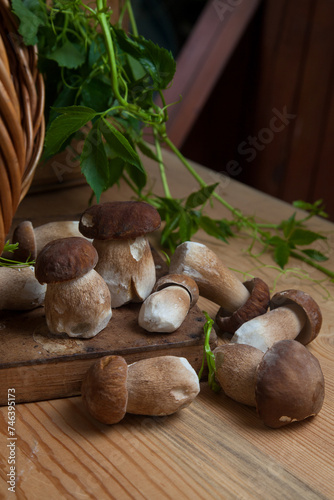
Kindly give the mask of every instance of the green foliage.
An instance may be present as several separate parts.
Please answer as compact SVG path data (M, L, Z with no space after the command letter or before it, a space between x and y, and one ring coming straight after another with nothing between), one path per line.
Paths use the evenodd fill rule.
M130 0L125 1L120 18L128 11L133 34L126 32L116 23L110 25L110 11L105 0L85 3L81 0L55 0L51 2L40 0L12 0L13 10L19 20L19 31L26 45L38 44L39 68L46 81L46 95L45 112L47 133L45 139L44 158L49 158L66 147L86 127L86 135L80 159L81 169L98 202L104 191L124 180L130 185L138 199L145 200L157 208L164 223L160 242L172 251L182 242L191 239L199 229L224 242L240 231L245 231L256 241L272 252L276 263L283 269L291 257L299 258L333 278L334 273L319 264L328 258L319 250L308 246L326 237L306 228L304 223L314 216L327 217L322 200L311 203L296 201L293 206L308 213L303 219L297 220L296 214L276 225L258 224L254 218L246 217L217 194L217 183L208 186L190 164L170 141L166 132L167 110L163 92L172 82L176 66L171 53L141 36L133 35L137 33ZM173 198L169 190L160 144L170 147L186 169L199 182L199 189L182 200ZM160 172L165 196L158 196L146 191L147 175L139 153L156 162ZM213 219L205 213L205 207L215 199L232 214L232 219ZM143 132L150 128L156 141L154 149L145 142ZM158 93L163 106L158 106L155 97Z
M216 382L215 377L216 368L215 363L215 358L213 353L210 347L210 337L214 321L208 314L208 313L204 311L204 314L206 318L206 321L203 327L204 331L205 338L204 343L204 350L202 364L201 368L198 375L199 380L201 380L204 368L206 362L208 369L208 379L209 387L215 392L219 392L221 389L220 385Z
M310 259L317 262L322 262L329 259L320 251L312 248L300 248L313 243L319 240L326 240L326 237L321 234L309 230L303 226L304 222L309 219L309 215L305 219L296 220L296 212L289 219L283 220L277 228L281 235L272 235L267 233L262 236L262 241L274 250L274 261L283 269L288 262L291 255L295 255L295 250L299 250L303 253ZM315 215L317 207L321 205L321 201L314 204L305 203L301 202L295 203L305 210L306 208L312 215Z
M26 262L22 262L4 257L5 254L9 253L13 253L18 247L18 243L13 244L8 241L7 241L4 246L3 253L0 257L0 267L19 267L30 266L34 265L35 262L31 260L27 260Z

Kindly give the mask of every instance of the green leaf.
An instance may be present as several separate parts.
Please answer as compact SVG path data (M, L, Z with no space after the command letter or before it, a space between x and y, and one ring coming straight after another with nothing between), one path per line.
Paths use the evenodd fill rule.
M23 1L21 0L12 0L12 7L15 14L20 20L19 28L18 32L22 35L25 45L34 45L38 43L37 33L40 26L45 24L45 21L43 19L44 12L38 0Z
M75 43L72 43L67 39L64 44L51 52L47 54L48 59L56 61L59 67L65 67L69 69L75 69L82 65L85 61L86 54L85 53L85 47Z
M164 48L160 47L149 40L139 37L137 40L143 48L140 60L141 63L148 72L159 89L165 89L174 77L176 66L175 60L170 52Z
M275 247L274 258L274 259L279 266L283 269L286 264L287 264L289 257L290 253L290 249L288 244L287 243L283 243Z
M98 204L103 191L107 188L108 182L108 162L104 147L101 133L98 127L98 122L96 122L88 134L84 144L80 159L82 173L84 174L88 183L91 187L96 197Z
M302 209L308 211L312 210L313 208L313 204L306 202L302 200L297 200L293 202L293 206L297 208Z
M178 226L180 217L180 213L176 213L172 218L167 221L161 235L161 245L165 245L173 230L174 231Z
M139 149L144 155L153 160L157 162L159 162L159 159L145 141L141 140L140 139L137 143L137 145Z
M126 163L125 165L125 169L128 174L140 191L145 187L147 180L147 175L144 169L143 168L141 169L137 167L137 166L130 163Z
M184 205L188 208L195 208L204 204L211 196L213 192L218 185L220 183L217 183L204 187L197 191L189 195L186 201L186 205Z
M300 228L299 228L294 231L289 240L292 244L297 245L306 245L310 244L315 241L321 239L325 239L327 238L318 233L308 230Z
M179 235L182 243L183 242L188 241L191 239L192 233L192 222L191 218L185 209L180 212L179 225Z
M228 236L224 230L224 226L220 226L220 221L216 221L207 216L203 216L199 218L199 226L208 234L222 241L227 242L227 236Z
M281 222L280 226L283 231L284 236L288 239L296 225L296 221L295 219L296 213L294 213L290 218Z
M68 109L74 101L77 92L76 89L70 88L65 86L59 94L54 102L52 107L49 112L49 116L48 123L46 128L48 129L53 121L59 114L56 108L63 109Z
M328 219L328 215L325 211L325 207L322 199L320 199L318 200L312 204L301 200L294 201L293 204L296 207L307 211L311 213L312 216L317 215Z
M72 134L76 132L95 117L96 113L93 109L79 106L72 106L65 108L57 108L56 111L62 114L55 119L51 124L46 134L45 142L44 157L48 158L58 152L63 144Z
M306 249L302 250L303 253L313 260L319 262L327 261L328 259L328 257L327 257L319 251L318 251L314 249Z
M88 63L90 67L94 67L98 63L100 63L103 56L106 52L106 48L104 40L102 35L98 34L96 37L92 42L89 48L88 57Z
M273 237L269 237L266 242L267 243L274 246L278 246L284 244L286 244L286 241L280 237L278 236L271 236Z
M119 158L112 158L108 160L108 183L107 188L111 187L115 184L118 183L123 173L124 167L125 167L125 163L123 159Z
M129 55L136 60L139 61L146 71L150 76L152 80L152 85L151 90L165 89L173 78L174 74L175 74L176 64L171 52L161 47L149 40L145 40L142 36L129 38L123 30L113 29L116 36L117 42L122 51Z
M90 107L95 109L96 111L101 112L109 108L111 104L113 97L112 89L110 84L105 82L99 78L95 78L88 80L86 80L82 86L81 91L82 105Z
M126 137L109 122L104 118L100 125L100 129L108 144L111 150L115 152L115 156L117 156L121 158L125 161L138 168L142 172L144 173L144 169L141 163L141 161L138 155Z

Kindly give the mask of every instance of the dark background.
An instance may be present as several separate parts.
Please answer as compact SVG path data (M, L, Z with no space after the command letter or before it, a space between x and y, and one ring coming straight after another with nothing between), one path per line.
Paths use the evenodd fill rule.
M243 32L237 45L230 54L228 64L223 69L187 135L179 146L181 150L187 157L219 172L223 172L242 182L289 202L299 199L310 202L323 198L330 217L334 220L333 172L334 142L334 0L263 0L259 5ZM216 10L219 3L202 1L172 0L140 0L133 2L139 30L144 35L171 50L177 60L185 49L191 58L192 47L186 44L208 5ZM284 127L276 116L284 115L284 111L295 118L287 118Z

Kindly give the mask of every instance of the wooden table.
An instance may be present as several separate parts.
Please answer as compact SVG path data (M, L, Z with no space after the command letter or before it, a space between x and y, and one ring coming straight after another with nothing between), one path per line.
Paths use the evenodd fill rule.
M191 406L169 417L157 418L127 415L123 421L113 426L102 425L90 418L84 410L80 397L17 405L15 426L16 496L21 499L144 499L266 499L334 499L334 444L334 341L333 334L334 322L333 301L327 298L325 291L317 281L324 278L319 272L303 267L313 281L301 280L290 273L278 279L275 290L300 288L312 294L321 307L324 319L321 334L309 348L320 361L326 381L326 398L321 412L317 417L276 430L266 428L259 420L254 409L236 403L222 394L213 393L204 381L201 385L201 393ZM17 220L30 217L46 221L65 217L76 218L85 207L90 193L88 188L83 186L27 196L17 211ZM231 180L221 179L219 192L228 201L250 215L255 213L267 221L277 222L293 213L292 207ZM248 241L237 238L227 245L199 232L195 239L208 245L229 267L263 277L272 289L278 274L277 270L266 267L257 268L257 263L245 253ZM7 424L7 406L0 409L1 498L14 498L13 494L7 491L10 453ZM166 154L172 196L181 197L190 189L196 189L197 185L171 154ZM129 199L131 192L123 185L104 195L102 201L114 199ZM333 243L334 225L319 219L310 226L324 231ZM161 188L156 167L153 163L146 161L147 168L160 193ZM216 202L209 212L218 218L229 216L221 206ZM214 316L218 307L201 298L200 306ZM217 180L217 174L197 167L209 184ZM334 286L327 281L325 285L334 297ZM269 264L273 262L269 256L263 256L262 260ZM330 267L334 261L330 247Z

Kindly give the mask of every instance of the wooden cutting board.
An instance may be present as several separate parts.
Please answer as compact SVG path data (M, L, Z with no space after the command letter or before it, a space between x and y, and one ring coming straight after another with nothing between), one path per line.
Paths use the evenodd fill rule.
M140 304L130 304L113 310L113 316L105 329L92 339L73 339L66 336L54 336L48 331L43 306L28 312L0 312L0 405L7 405L8 389L14 387L17 403L45 400L72 396L80 394L81 382L91 363L98 358L106 355L115 354L123 356L128 364L149 357L171 355L186 357L198 373L202 363L204 337L203 326L206 318L197 306L193 307L182 325L177 331L169 334L151 334L140 328L137 321ZM167 267L157 252L153 251L157 270L157 277L167 273ZM212 349L216 346L217 340L216 333L211 333L211 345Z

